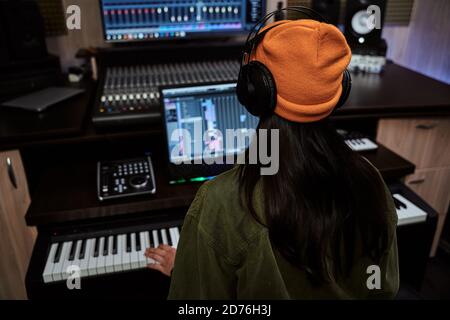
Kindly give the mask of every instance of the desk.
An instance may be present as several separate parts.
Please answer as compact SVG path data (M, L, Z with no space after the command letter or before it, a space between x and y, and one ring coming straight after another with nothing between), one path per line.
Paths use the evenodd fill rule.
M365 74L361 73L352 75L352 91L346 104L332 115L332 119L341 120L375 119L394 116L425 116L450 115L450 86L405 68L389 62L383 74ZM120 138L133 139L148 136L153 136L161 134L161 125L157 125L124 131L106 132L97 132L94 128L90 119L96 83L85 83L83 87L87 89L85 93L51 108L41 114L37 114L0 107L0 150L52 144L60 144L89 142Z
M155 166L157 185L157 194L150 198L132 198L121 200L98 202L96 195L96 163L100 155L94 152L98 147L111 142L123 141L126 146L129 141L141 141L150 145L159 138L163 128L157 125L136 130L105 132L98 132L94 129L90 120L92 101L96 87L94 82L85 83L86 92L46 111L40 115L14 110L0 109L0 149L20 148L26 156L30 175L38 175L33 186L32 202L26 218L29 225L34 225L98 217L114 216L136 212L188 207L199 185L168 186L164 162L161 156L165 151L163 145L157 144L151 147L156 159ZM450 114L450 87L444 84L397 65L390 63L383 74L353 74L353 90L346 104L333 115L334 119L354 120L397 115L401 116ZM387 180L404 176L414 172L414 165L381 145L377 152L367 153L366 157L375 164ZM43 157L49 147L56 154L68 154L63 148L71 148L76 145L79 150L71 156L63 156L56 162L47 164L47 160L37 161L36 157ZM112 147L115 151L111 155L112 159L123 157L120 147Z

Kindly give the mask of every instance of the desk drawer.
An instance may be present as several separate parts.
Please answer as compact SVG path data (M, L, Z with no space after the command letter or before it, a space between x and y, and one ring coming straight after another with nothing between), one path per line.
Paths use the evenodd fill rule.
M450 143L450 118L424 118L402 119L381 119L378 125L377 140L392 150L415 164L418 169L450 166L450 148L448 147Z
M431 252L432 257L435 254L446 218L447 213L450 201L450 167L445 168L433 169L419 169L413 174L406 177L405 181L407 186L419 195L424 200L438 212L438 221Z

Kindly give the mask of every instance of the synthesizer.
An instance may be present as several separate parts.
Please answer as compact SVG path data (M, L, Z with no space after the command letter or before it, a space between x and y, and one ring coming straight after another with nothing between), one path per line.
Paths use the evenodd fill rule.
M165 299L171 279L157 271L147 268L148 264L156 262L144 255L146 249L164 244L177 248L183 221L182 216L165 215L154 218L152 214L147 214L140 218L121 218L108 221L82 223L77 221L66 226L58 225L47 228L40 228L28 269L26 280L27 293L30 299L67 298L111 298L124 297L131 298L146 297L150 299ZM81 290L68 290L67 282L74 269L80 278Z
M161 244L165 244L176 248L179 237L180 228L175 226L169 228L153 229L137 231L121 231L117 230L113 233L109 233L95 237L87 234L84 238L79 236L73 239L57 240L50 244L50 249L42 275L44 283L65 280L68 278L67 268L72 265L79 267L81 277L85 277L145 268L151 263L156 263L151 259L145 257L144 253L147 248L156 248Z
M349 132L345 130L339 129L336 131L344 138L344 142L353 150L359 152L373 151L377 149L378 145L369 138L363 134L358 132L353 132L355 131Z

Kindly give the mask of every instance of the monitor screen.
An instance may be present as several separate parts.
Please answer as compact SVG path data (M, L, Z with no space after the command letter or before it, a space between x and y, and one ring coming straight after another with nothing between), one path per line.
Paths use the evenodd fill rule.
M100 0L101 11L103 23L104 37L107 42L124 42L169 39L204 36L212 37L217 36L228 36L248 31L265 13L265 0Z
M251 115L239 102L236 95L236 84L232 83L162 89L164 110L163 116L165 123L168 150L170 162L175 163L198 160L204 161L206 157L214 158L240 154L250 145L252 134L258 123L258 118Z

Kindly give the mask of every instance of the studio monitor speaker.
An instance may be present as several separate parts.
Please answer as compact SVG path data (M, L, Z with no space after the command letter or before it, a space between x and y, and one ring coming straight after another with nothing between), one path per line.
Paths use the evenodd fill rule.
M313 10L317 11L319 13L330 23L337 25L339 21L340 7L340 0L312 0L311 5Z
M2 32L4 39L0 40L6 42L10 59L14 60L37 59L45 57L47 54L45 39L45 32L44 23L39 11L39 7L36 1L26 0L2 0L0 3L0 19L2 22Z
M384 20L386 5L386 0L347 0L345 12L345 35L351 47L372 46L377 46L381 39L381 34ZM368 21L373 13L376 20L375 22L376 28L370 28L370 24ZM368 11L368 7L372 5L373 5L380 10Z

